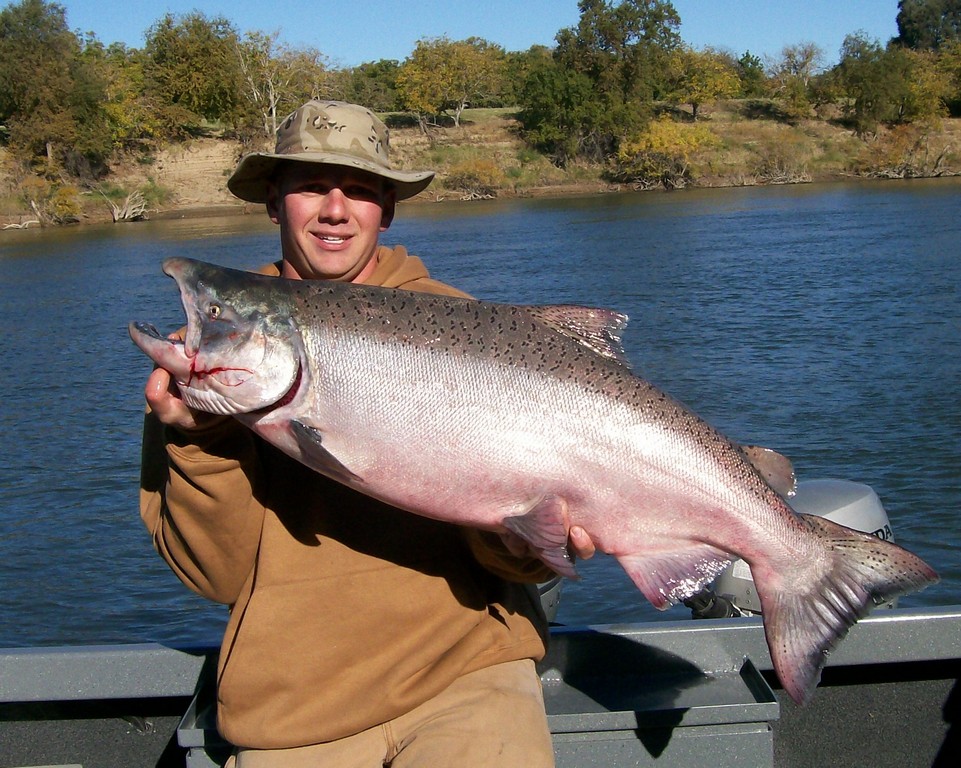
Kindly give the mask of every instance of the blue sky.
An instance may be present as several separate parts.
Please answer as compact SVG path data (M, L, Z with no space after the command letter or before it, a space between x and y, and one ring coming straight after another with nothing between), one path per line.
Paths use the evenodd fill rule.
M375 0L332 2L297 0L89 0L61 0L70 29L81 33L93 31L102 43L123 42L129 47L142 48L146 29L168 12L179 15L198 9L210 17L224 15L240 31L280 32L281 40L294 47L317 47L335 66L351 66L381 58L404 60L420 38L444 36L457 40L476 35L511 50L525 50L536 44L551 45L558 30L578 23L577 0ZM845 35L860 31L883 44L896 34L897 0L672 0L682 20L681 37L695 48L711 46L742 54L745 50L761 57L777 57L785 46L813 41L825 52L826 64L835 63Z

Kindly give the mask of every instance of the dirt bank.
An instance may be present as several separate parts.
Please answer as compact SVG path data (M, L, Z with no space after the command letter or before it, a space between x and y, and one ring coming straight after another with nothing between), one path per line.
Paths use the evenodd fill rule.
M858 139L848 130L830 121L812 120L790 125L773 120L745 118L742 106L733 101L705 111L697 123L705 125L718 139L711 151L690 161L695 186L717 187L777 183L771 173L786 181L822 181L852 177L852 169L874 157L896 169L902 158L942 156L945 174L961 173L961 119L945 120L939 130L916 136L899 136L897 128L871 142ZM407 169L431 168L438 172L437 180L413 202L437 202L474 196L533 197L602 193L619 188L602 180L603 166L579 164L560 170L545 157L527 148L520 139L514 114L509 110L467 110L461 127L436 128L428 138L418 128L396 127L391 129L391 153L394 166ZM220 213L235 214L261 212L263 207L238 201L226 190L226 181L243 152L238 142L214 138L200 138L115 165L104 184L122 196L138 190L151 190L148 218ZM17 226L36 218L23 196L23 185L0 147L0 226ZM82 222L111 222L111 206L99 191L79 192L83 209ZM480 182L465 192L464 179Z

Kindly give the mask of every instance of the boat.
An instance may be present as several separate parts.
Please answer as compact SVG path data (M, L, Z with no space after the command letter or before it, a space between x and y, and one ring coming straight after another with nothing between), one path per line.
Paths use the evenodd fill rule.
M735 565L692 605L692 615L722 618L576 627L552 625L549 652L539 665L558 768L641 766L822 768L829 766L877 768L956 767L961 753L961 606L906 609L890 603L858 623L828 659L818 689L806 706L795 705L779 687L765 643L762 620L750 603L750 581ZM223 765L232 748L217 733L214 714L216 646L120 645L0 649L0 766L210 768ZM878 499L868 487L839 481L814 482L800 491L796 506L892 538ZM542 600L549 615L557 609L559 583L542 584Z

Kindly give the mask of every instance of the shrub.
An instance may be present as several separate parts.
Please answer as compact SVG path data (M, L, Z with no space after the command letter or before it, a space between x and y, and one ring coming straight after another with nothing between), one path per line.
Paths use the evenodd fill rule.
M504 173L492 160L476 158L462 161L452 166L444 180L445 188L461 193L462 199L485 199L496 197L497 191L504 183Z
M74 186L37 177L28 177L21 185L20 199L37 215L41 225L74 223L80 220L82 209L80 199L80 190Z
M674 122L669 116L665 115L651 122L645 130L635 138L622 143L610 166L609 175L612 180L630 184L637 188L649 188L660 186L670 189L684 187L694 180L692 162L700 151L719 146L721 141L705 126L696 124L685 124Z

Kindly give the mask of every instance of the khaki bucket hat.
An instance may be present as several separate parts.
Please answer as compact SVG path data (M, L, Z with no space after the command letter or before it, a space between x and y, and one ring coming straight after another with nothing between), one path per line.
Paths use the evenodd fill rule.
M267 203L268 182L278 164L284 161L290 161L345 166L366 171L390 180L396 190L397 200L412 197L427 187L435 176L431 171L403 171L392 169L388 159L389 133L384 123L367 108L346 102L311 100L287 117L277 131L275 153L250 153L243 158L227 182L228 189L238 198L255 203Z

